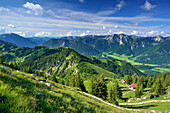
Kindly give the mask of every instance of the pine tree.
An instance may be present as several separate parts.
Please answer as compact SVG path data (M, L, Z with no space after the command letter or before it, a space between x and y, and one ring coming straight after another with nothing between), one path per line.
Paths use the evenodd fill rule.
M140 86L138 82L136 85L135 93L135 97L138 98L140 97L140 92L139 88Z
M113 76L112 80L113 82L116 78L116 75L114 73Z
M0 64L3 64L3 59L1 55L0 58Z
M13 67L18 70L19 68L17 63L15 59L13 62Z
M109 91L108 90L108 94L107 98L108 102L112 103L116 105L118 105L118 103L115 98L115 95L113 85Z
M91 86L91 92L90 90L91 94L92 94L96 96L97 96L98 92L98 85L97 76L93 76L92 78L91 76L91 84L90 82Z
M105 82L103 74L101 76L100 74L98 85L98 89L99 93L98 91L98 97L103 98L101 99L106 99L107 95L107 89L106 82Z
M143 92L143 85L140 80L139 78L138 81L136 85L135 93L135 97L138 98L140 98L142 96Z
M157 94L161 94L159 95L164 94L164 89L162 85L162 83L160 79L161 78L158 78L155 85L155 91L153 91Z
M132 83L136 83L137 82L137 78L136 74L133 74L132 77Z
M144 84L146 87L150 76L149 75L145 78L145 82Z
M72 75L69 82L69 86L74 87L75 87L75 75Z
M151 78L153 77L150 76L148 80L147 87L150 88L152 84L151 81L152 81Z
M78 72L75 76L75 80L74 78L75 82L75 87L80 87L80 76Z
M9 64L8 57L7 59L6 57L5 63L8 67Z
M152 84L154 84L156 78L155 74L152 78Z
M129 75L125 75L124 79L128 85L129 83L130 85L131 79Z
M117 82L115 82L113 90L116 98L122 98L122 93L117 80L115 81Z
M79 87L82 91L87 91L85 89L84 82L82 78L78 72L75 77L75 87Z

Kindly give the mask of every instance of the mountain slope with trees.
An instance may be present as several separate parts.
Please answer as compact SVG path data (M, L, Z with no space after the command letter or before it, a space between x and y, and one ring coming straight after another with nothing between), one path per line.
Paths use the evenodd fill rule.
M3 41L12 43L20 47L34 47L38 45L38 44L34 42L27 38L25 38L16 34L12 33L10 34L4 34L0 35L0 40L4 40Z
M55 74L56 76L66 78L72 74L79 73L85 78L89 78L92 75L99 75L105 72L106 76L112 76L112 74L118 74L121 76L126 75L124 74L132 75L135 73L138 75L144 75L141 72L128 63L119 60L113 59L97 59L94 57L88 57L80 55L80 54L73 50L69 48L63 48L63 47L56 49L54 49L46 47L37 47L33 48L19 47L13 45L0 43L0 53L3 57L4 61L8 56L9 61L13 60L15 59L20 65L22 69L25 66L29 66L34 70L39 70L44 71L49 74Z

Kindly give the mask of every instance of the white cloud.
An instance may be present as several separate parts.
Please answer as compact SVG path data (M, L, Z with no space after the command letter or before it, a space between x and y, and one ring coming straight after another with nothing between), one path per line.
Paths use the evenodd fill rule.
M150 36L154 36L159 34L159 32L157 31L151 31L145 34L148 34Z
M122 0L121 2L120 0L120 3L116 5L117 10L119 11L125 4L126 3Z
M84 3L86 1L84 0L78 0L82 3Z
M48 32L38 32L34 35L37 37L45 37L52 36L52 33Z
M97 15L102 16L110 15L116 13L116 12L121 10L125 5L125 2L122 0L116 5L116 7L111 10L101 11L97 13Z
M134 35L138 35L138 32L134 30L135 31L133 31L129 34Z
M37 15L43 14L43 7L42 6L38 4L34 4L29 2L25 2L27 3L23 5L24 8L28 9L27 13Z
M114 29L119 29L121 27L117 25L113 26L116 28Z
M145 4L142 6L140 7L143 9L147 11L149 11L154 8L156 7L156 5L152 5L148 0L146 0Z
M17 28L12 24L8 24L8 27L15 28Z
M124 34L126 32L120 31L116 32L113 33L115 34Z
M160 26L142 26L124 24L124 21L128 23L133 23L146 21L150 22L155 21L170 22L170 19L158 18L154 18L147 16L126 17L114 17L108 16L110 17L100 16L93 13L79 12L67 9L66 11L66 9L62 11L62 9L58 9L60 10L53 11L49 11L49 13L53 13L59 16L60 19L52 17L51 16L53 15L48 15L48 17L42 16L26 15L22 13L19 13L12 11L4 13L0 13L0 20L1 24L0 28L5 26L11 23L17 26L18 27L14 29L10 27L6 27L5 32L6 30L6 33L16 32L20 32L24 33L25 31L25 34L20 34L23 36L35 36L33 35L40 36L50 36L46 34L44 33L46 32L51 33L50 37L51 36L55 37L56 36L78 36L83 34L83 33L94 35L99 35L108 34L119 33L131 34L135 34L137 33L131 31L136 31L139 33L136 35L151 36L149 35L153 33L152 32L148 33L148 28L150 32L151 31L157 31L159 32L154 34L156 34L164 36L170 34L170 32L166 31L170 31L170 27L165 26L163 27L159 25ZM161 30L162 31L166 32L163 34L161 34ZM104 19L109 21L104 21L100 21ZM89 34L87 31L88 29L90 32ZM106 29L103 29L103 25L104 27ZM45 10L44 13L46 12ZM120 21L121 23L118 22Z
M66 36L72 36L72 32L70 31L71 32L67 32Z
M87 35L84 31L83 33L78 36L86 36Z
M0 7L0 12L9 12L10 10L10 9L2 7Z
M14 33L24 37L26 36L26 33L24 32L12 32Z

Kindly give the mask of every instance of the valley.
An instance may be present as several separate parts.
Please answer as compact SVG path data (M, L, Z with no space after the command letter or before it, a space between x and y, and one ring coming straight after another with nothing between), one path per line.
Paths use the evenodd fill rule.
M120 45L113 41L112 42L116 44L109 44L110 42L105 42L106 36L97 38L95 36L92 42L91 37L85 37L72 40L62 39L51 39L43 44L31 48L27 47L20 47L12 43L13 42L0 41L0 87L1 91L0 98L0 109L9 113L13 109L18 112L44 112L47 110L52 113L53 111L62 112L122 112L126 109L126 112L165 112L169 111L168 105L169 107L170 89L170 72L168 64L163 64L165 60L169 58L169 56L161 62L153 63L147 61L141 62L137 59L144 57L148 51L157 51L152 47L147 51L140 49L145 52L141 53L130 51L125 51L129 44ZM128 40L133 40L126 35L121 35L121 39ZM14 105L21 102L25 98L26 98L24 106L19 104L14 108ZM101 45L96 44L98 43L102 44L101 41L105 44L110 45L103 48L99 48ZM112 35L117 37L115 39L112 37L106 37L110 40L118 40L117 35ZM167 45L164 40L160 45ZM93 45L95 40L100 41ZM168 47L170 46L166 46L168 52ZM150 75L157 75L155 76L148 76ZM126 43L123 40L122 43ZM118 46L119 50L116 50ZM114 48L115 50L109 50ZM75 51L79 49L79 52ZM161 53L159 57L162 57ZM134 84L135 88L132 88ZM158 50L156 53L152 53L157 54Z

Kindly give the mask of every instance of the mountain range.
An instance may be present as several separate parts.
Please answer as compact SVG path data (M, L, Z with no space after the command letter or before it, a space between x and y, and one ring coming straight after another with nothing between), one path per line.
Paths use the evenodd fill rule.
M15 34L2 34L4 35L0 35L0 40L3 40L14 44L20 47L27 47L44 46L52 48L67 47L69 47L76 51L82 55L90 56L94 56L97 58L114 58L128 62L129 62L139 69L143 70L144 69L159 72L163 71L161 69L164 71L169 71L168 69L170 65L170 37L163 37L159 36L153 37L144 37L132 36L124 34L117 34L102 36L96 36L91 35L80 37L64 37L56 39L52 38L45 38L39 37L29 38L25 38Z

